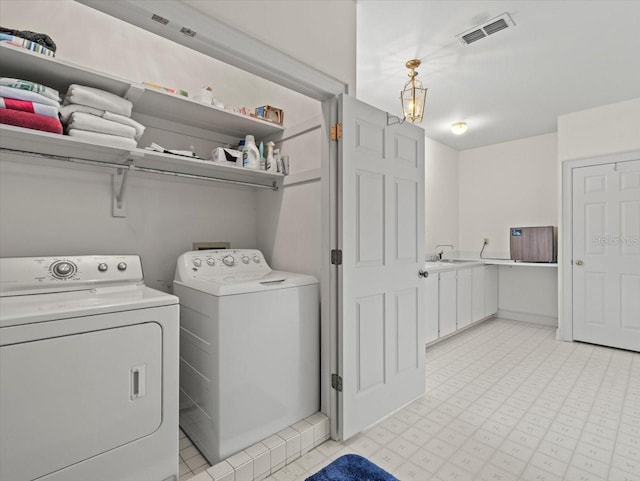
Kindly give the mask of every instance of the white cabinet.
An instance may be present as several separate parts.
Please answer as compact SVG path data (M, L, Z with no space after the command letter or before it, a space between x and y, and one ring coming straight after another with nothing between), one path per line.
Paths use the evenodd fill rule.
M454 269L453 271L439 272L439 337L445 336L457 330L457 291L456 278L457 274Z
M425 327L425 345L438 339L439 335L439 290L438 286L439 280L439 274L436 272L428 275L429 276L425 279L426 291Z
M494 265L488 265L484 267L485 271L485 296L484 317L487 317L496 314L498 310L498 266Z
M486 317L485 311L486 271L489 266L478 266L470 269L472 274L472 286L471 290L472 294L472 306L471 321L474 322L478 321Z
M498 300L498 270L496 265L478 265L473 267L462 267L446 271L431 270L426 280L425 343L428 344L481 320L489 317L497 312Z
M468 326L472 321L472 269L467 268L457 270L457 287L456 291L457 295L456 303L457 307L457 312L456 316L458 329Z

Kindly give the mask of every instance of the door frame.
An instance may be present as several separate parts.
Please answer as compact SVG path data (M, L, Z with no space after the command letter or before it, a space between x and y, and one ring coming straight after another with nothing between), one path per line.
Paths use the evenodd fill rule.
M640 151L636 150L622 153L608 154L592 157L564 161L561 165L561 193L560 214L561 222L558 234L558 281L558 310L559 314L558 327L556 335L557 339L565 341L573 341L573 281L572 272L573 250L573 169L592 166L612 164L640 159Z

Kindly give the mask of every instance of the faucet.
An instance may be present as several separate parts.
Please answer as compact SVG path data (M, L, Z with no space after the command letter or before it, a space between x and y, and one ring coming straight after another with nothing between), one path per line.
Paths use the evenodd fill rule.
M435 246L435 250L437 251L438 247L449 247L453 250L454 249L454 245L444 244L440 244ZM436 254L439 260L442 260L442 257L444 253L444 252L443 248L441 251Z

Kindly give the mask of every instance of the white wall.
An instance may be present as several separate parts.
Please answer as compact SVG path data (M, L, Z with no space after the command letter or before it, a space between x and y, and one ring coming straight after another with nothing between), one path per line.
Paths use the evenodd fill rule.
M612 104L564 115L558 116L558 158L560 162L568 160L631 151L640 149L640 97L623 102Z
M436 244L453 244L458 250L458 199L459 195L458 186L458 152L426 137L425 143L425 251L427 256L434 254ZM450 248L444 248L446 255L450 255Z
M509 258L509 227L558 225L557 198L557 134L547 134L463 151L459 155L460 170L459 183L459 241L461 254L478 257L485 236L489 238L489 244L485 250L484 256Z
M208 13L227 24L243 31L271 46L347 84L351 95L356 95L356 2L352 0L306 0L302 1L280 0L186 0L185 2L202 11Z

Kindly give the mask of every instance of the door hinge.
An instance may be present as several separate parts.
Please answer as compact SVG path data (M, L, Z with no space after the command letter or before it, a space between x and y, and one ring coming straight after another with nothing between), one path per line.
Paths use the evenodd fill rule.
M336 141L342 139L342 124L340 123L334 124L336 125L331 126L331 139L332 141Z
M331 387L339 392L342 392L343 388L342 379L342 377L336 374L332 374L331 377Z
M331 264L336 265L341 265L342 263L342 250L337 249L333 249L332 251L331 249Z

